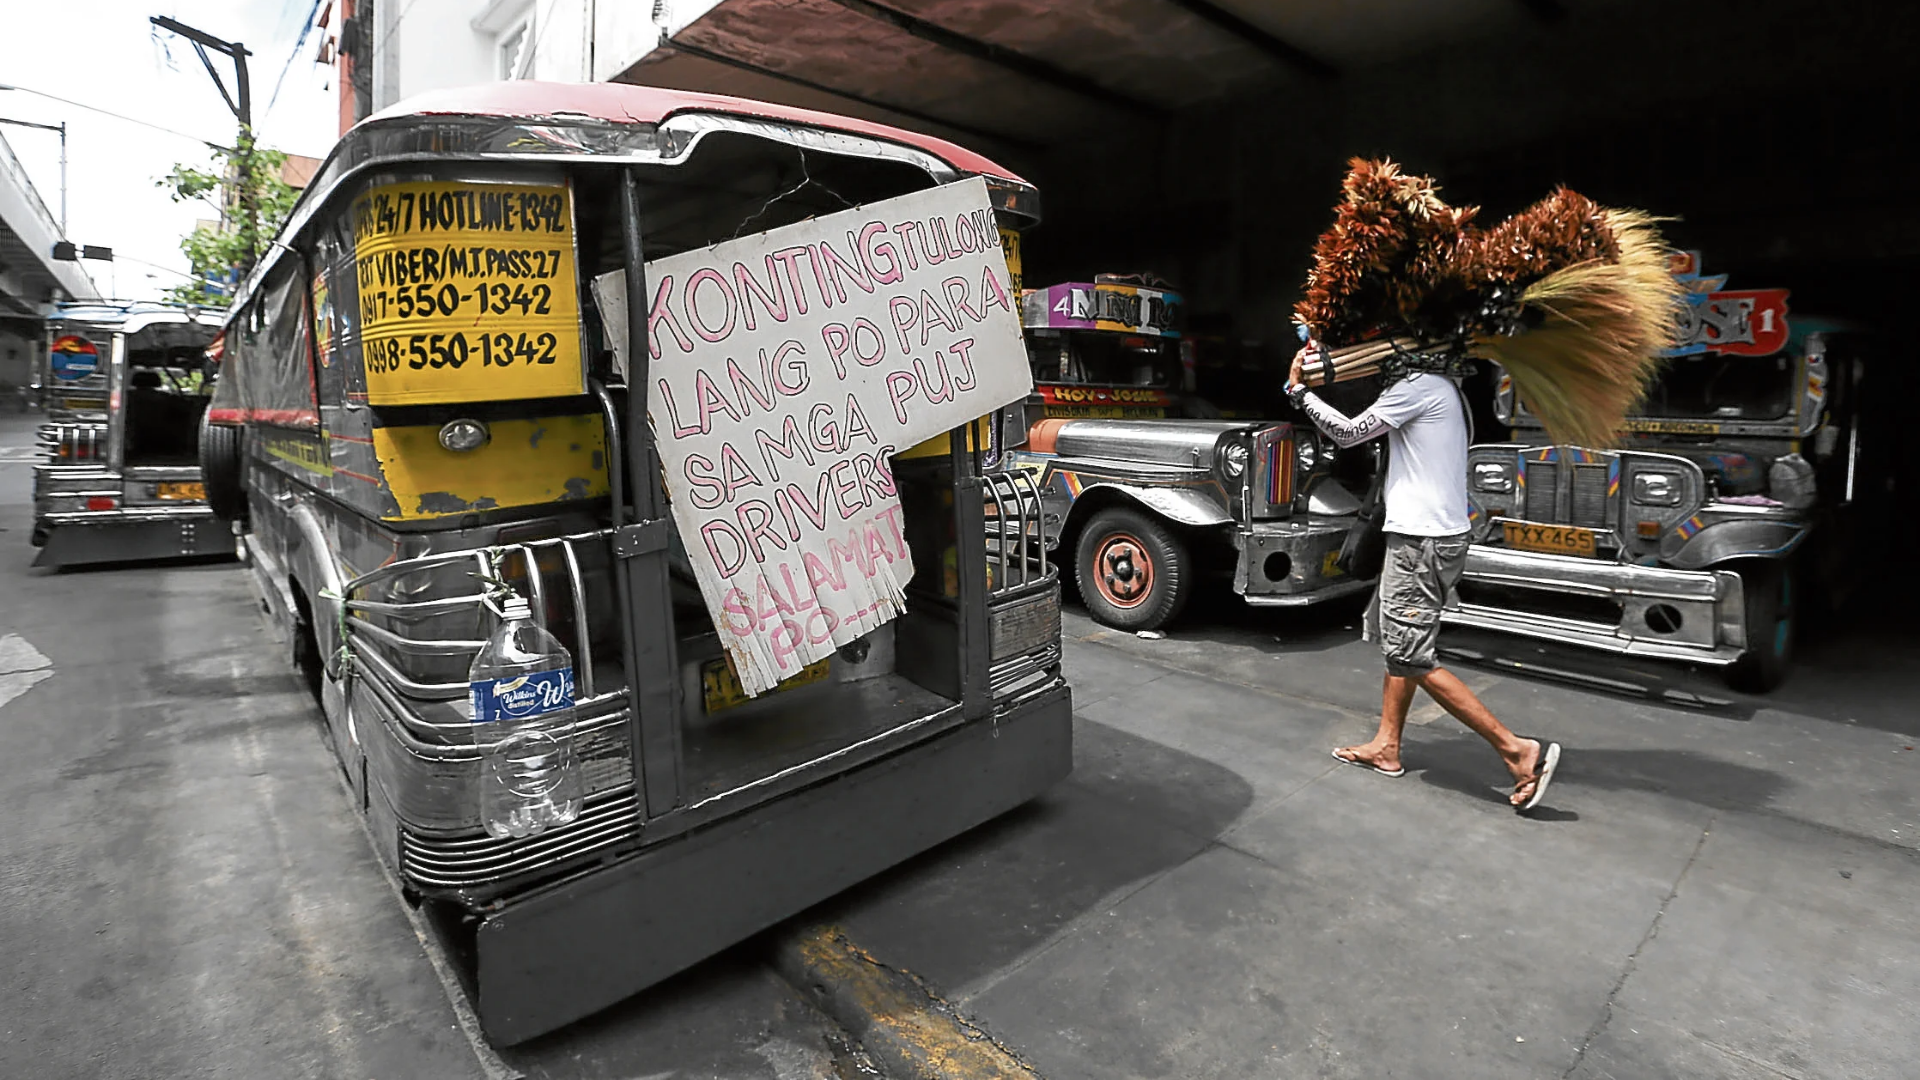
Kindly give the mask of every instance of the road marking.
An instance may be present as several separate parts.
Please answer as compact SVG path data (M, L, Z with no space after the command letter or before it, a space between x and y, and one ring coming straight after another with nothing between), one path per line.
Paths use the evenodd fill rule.
M0 446L0 463L25 462L32 462L38 459L40 452L39 448L35 446Z
M0 635L0 708L23 695L34 686L55 674L52 661L18 634Z

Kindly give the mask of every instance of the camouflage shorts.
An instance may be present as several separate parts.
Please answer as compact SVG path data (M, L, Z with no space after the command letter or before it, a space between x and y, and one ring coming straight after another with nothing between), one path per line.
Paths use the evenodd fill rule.
M1386 538L1386 556L1380 579L1364 620L1364 639L1379 644L1391 676L1420 677L1437 666L1436 648L1441 612L1462 574L1470 542L1467 534L1439 537L1423 537L1389 533Z

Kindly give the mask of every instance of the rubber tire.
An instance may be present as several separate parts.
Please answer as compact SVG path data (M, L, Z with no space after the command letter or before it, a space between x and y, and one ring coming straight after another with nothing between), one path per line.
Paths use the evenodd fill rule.
M1076 547L1075 581L1084 602L1095 621L1115 628L1134 631L1162 628L1177 617L1187 602L1192 586L1190 558L1185 541L1165 524L1143 512L1127 507L1115 506L1097 512L1081 530ZM1152 563L1154 580L1144 601L1132 607L1118 607L1106 599L1093 575L1100 571L1095 556L1104 541L1115 533L1127 533L1138 539Z
M210 423L203 414L198 442L202 479L209 507L217 518L226 521L246 521L248 509L243 480L243 444L245 429L241 427Z
M1740 567L1749 651L1728 668L1727 679L1732 688L1746 692L1762 694L1772 691L1785 681L1792 663L1797 625L1794 574L1785 562L1769 560Z

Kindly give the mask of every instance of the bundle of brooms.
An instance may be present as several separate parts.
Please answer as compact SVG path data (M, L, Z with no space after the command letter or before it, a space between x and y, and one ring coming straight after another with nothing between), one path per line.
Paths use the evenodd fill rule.
M1449 207L1428 178L1403 173L1393 162L1353 159L1333 226L1320 237L1297 318L1317 347L1304 367L1304 381L1317 385L1406 370L1449 370L1476 356L1498 362L1512 378L1519 397L1555 440L1587 446L1609 446L1659 365L1661 351L1671 345L1683 289L1673 280L1655 218L1639 211L1605 208L1564 187L1491 229L1475 226L1476 207Z

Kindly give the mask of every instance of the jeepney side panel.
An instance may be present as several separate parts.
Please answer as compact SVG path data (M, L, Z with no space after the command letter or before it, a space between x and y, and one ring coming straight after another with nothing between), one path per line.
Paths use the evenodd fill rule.
M1091 510L1075 510L1090 493L1086 506L1102 505L1114 497L1133 503L1173 522L1198 529L1234 524L1229 496L1223 485L1210 471L1132 466L1084 458L1069 458L1026 451L1013 451L1008 454L1008 470L1029 473L1040 488L1046 540L1050 550L1056 550Z

